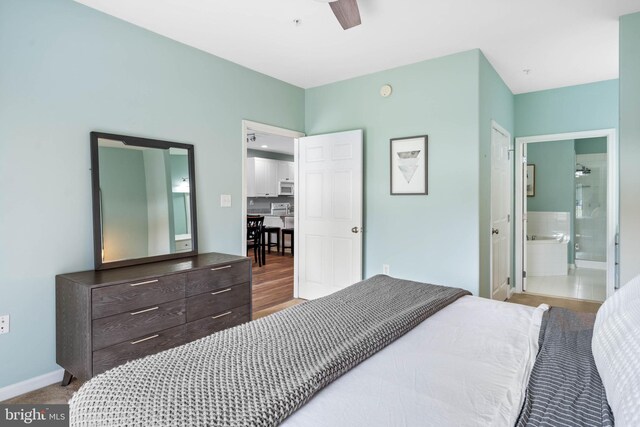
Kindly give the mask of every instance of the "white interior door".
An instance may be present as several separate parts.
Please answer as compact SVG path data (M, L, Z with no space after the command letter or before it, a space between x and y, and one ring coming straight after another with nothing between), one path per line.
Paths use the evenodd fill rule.
M344 132L299 138L298 152L298 184L296 257L298 261L298 297L305 299L315 299L329 294L362 280L363 150L363 130Z
M502 301L508 298L510 270L511 261L510 256L511 229L510 224L511 199L510 178L510 161L509 157L510 135L504 130L494 124L492 128L491 151L491 269L491 298Z

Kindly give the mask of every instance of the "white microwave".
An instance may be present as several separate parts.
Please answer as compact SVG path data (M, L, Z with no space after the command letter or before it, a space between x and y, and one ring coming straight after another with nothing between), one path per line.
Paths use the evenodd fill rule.
M288 195L294 195L294 182L285 180L283 180L279 182L278 193L278 195L283 195L281 196Z

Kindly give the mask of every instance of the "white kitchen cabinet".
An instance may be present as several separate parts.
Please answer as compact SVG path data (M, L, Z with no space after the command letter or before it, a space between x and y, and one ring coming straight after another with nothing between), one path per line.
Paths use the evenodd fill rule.
M277 197L278 187L278 182L277 178L278 170L278 161L268 159L253 157L255 158L248 158L246 170L247 176L247 197Z
M278 182L283 181L289 181L294 182L295 180L294 166L294 162L286 161L278 161L278 179L277 177Z

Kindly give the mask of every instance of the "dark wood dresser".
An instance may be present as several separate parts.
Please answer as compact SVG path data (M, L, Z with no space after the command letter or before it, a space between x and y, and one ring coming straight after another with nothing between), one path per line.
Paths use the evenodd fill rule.
M208 253L185 258L107 270L78 272L56 276L56 362L66 370L63 385L67 385L74 376L82 380L86 380L111 368L131 360L168 349L251 320L251 263L248 258L217 253Z

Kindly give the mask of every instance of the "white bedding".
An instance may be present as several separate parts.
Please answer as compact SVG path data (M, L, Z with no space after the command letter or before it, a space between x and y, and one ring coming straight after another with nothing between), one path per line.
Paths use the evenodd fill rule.
M521 409L525 390L537 353L540 324L546 305L536 308L473 297L465 296L426 320L404 336L356 367L321 391L281 425L286 427L429 426L513 426Z

